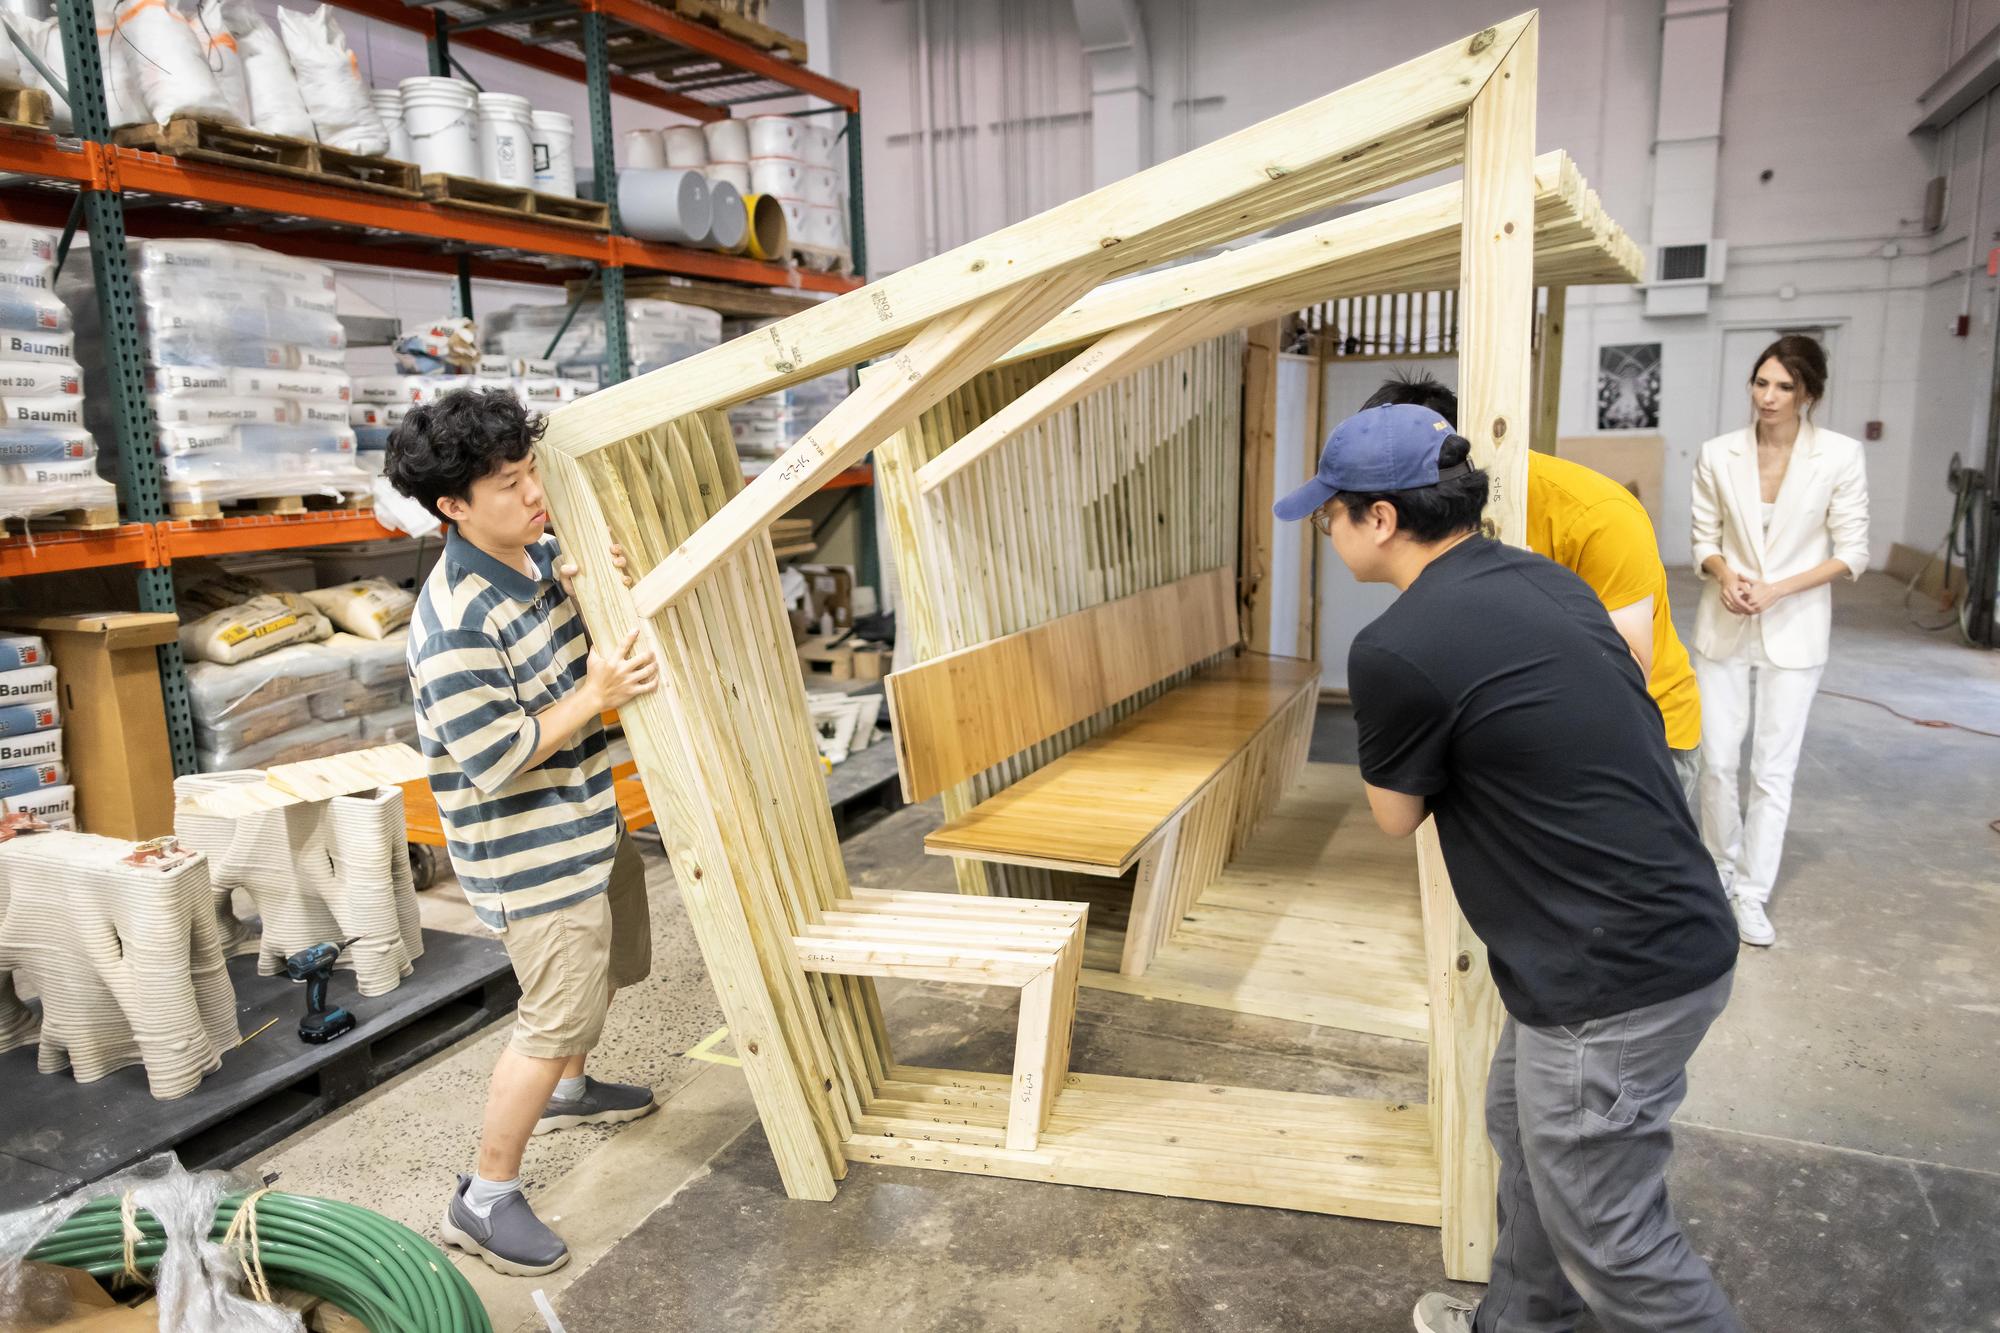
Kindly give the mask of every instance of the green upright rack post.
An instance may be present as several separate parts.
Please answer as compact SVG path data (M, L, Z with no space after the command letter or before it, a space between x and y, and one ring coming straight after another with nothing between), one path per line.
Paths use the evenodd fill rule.
M144 357L121 198L116 192L85 189L81 195L90 243L90 255L105 342L106 373L115 411L121 505L127 522L152 523L167 519L163 477L155 445L155 422L147 395ZM111 138L94 14L90 6L67 2L58 5L64 45L68 97L76 135L83 139L108 144ZM177 776L196 771L195 741L183 659L177 641L158 646L157 653L173 768ZM142 570L137 578L141 610L174 614L176 607L170 570L162 567Z
M608 206L610 230L614 236L622 234L616 175L615 145L610 98L610 72L605 15L593 8L583 13L583 39L591 130L593 173L601 200ZM625 308L625 273L620 263L600 266L601 309L606 331L606 382L620 383L631 376L629 337Z

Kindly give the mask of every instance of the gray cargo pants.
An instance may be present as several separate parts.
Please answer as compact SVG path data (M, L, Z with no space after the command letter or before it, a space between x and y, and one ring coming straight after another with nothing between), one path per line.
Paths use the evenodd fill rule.
M1670 1208L1664 1173L1673 1148L1669 1121L1686 1094L1685 1065L1728 999L1734 972L1689 995L1569 1027L1535 1028L1506 1019L1492 1065L1486 1101L1487 1130L1499 1156L1498 1235L1490 1286L1475 1315L1476 1333L1569 1333L1586 1306L1608 1333L1741 1333L1741 1326L1706 1264L1688 1245Z

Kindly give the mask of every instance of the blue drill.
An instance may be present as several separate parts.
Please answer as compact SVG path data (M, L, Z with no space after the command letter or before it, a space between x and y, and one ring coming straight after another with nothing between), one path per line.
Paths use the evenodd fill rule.
M319 1044L330 1041L352 1030L356 1024L355 1016L343 1007L328 1008L328 986L335 962L342 951L361 937L355 936L339 942L325 942L293 954L286 959L286 974L294 981L304 981L308 986L308 1012L299 1024L299 1037L305 1042Z

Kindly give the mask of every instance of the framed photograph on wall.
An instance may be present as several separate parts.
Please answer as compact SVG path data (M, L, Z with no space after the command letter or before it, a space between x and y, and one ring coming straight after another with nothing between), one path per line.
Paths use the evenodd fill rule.
M1597 429L1602 430L1654 430L1658 428L1661 385L1661 343L1608 345L1600 348L1597 388Z

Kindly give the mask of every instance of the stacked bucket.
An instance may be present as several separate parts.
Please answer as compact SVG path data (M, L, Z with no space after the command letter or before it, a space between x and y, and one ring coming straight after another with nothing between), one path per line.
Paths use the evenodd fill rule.
M416 163L424 174L440 174L484 180L494 184L568 197L577 196L573 119L564 113L534 110L526 98L511 94L482 92L463 80L429 76L404 79L396 89L374 89L374 103L390 133L390 154Z

